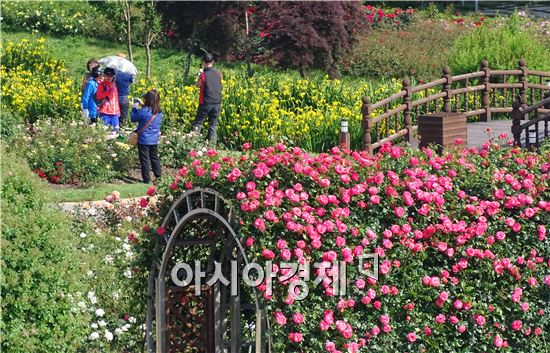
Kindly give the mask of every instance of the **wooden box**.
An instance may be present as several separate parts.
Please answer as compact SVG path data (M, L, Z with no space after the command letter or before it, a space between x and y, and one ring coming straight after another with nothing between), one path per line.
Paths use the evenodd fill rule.
M453 112L439 112L426 115L422 115L418 117L418 125L419 147L424 147L430 144L436 144L442 146L454 145L456 139L462 139L466 144L467 140L467 118L465 114Z

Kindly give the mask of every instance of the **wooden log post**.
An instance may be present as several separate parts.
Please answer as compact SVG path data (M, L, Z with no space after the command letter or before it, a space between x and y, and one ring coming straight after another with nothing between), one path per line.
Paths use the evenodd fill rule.
M441 77L447 80L446 81L443 85L443 91L447 92L446 93L446 94L443 98L443 111L446 112L451 112L451 106L450 102L452 95L452 82L453 82L450 68L447 66L442 69L443 76Z
M524 59L523 58L518 61L519 69L521 72L519 76L519 81L522 85L522 86L519 91L520 101L521 99L521 104L522 108L527 106L527 102L526 93L528 88L527 77L527 72L526 63Z
M521 119L523 115L521 111L521 99L519 96L518 99L513 102L512 106L513 110L510 114L512 118L512 125L511 130L514 140L514 145L521 147Z
M487 60L482 60L481 65L481 71L485 72L482 78L482 83L484 87L482 91L482 97L481 104L482 102L482 107L485 111L485 113L481 115L481 121L487 122L491 120L490 94L491 87L490 86L490 74L491 74Z
M404 78L402 83L403 85L402 89L406 92L405 96L403 98L403 102L406 106L404 113L404 119L405 127L407 130L407 135L406 137L409 144L412 144L413 135L412 120L411 116L412 104L412 89L410 84L410 80L408 78Z
M373 110L369 98L363 95L362 100L362 105L361 109L362 115L363 139L363 148L368 151L369 155L373 153L372 145L371 130L370 116Z

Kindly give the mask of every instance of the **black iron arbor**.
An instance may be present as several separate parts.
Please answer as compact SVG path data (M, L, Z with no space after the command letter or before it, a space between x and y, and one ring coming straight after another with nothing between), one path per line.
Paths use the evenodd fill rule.
M270 352L266 337L268 321L259 300L255 289L241 285L242 268L249 263L238 235L238 227L233 210L216 190L204 188L194 188L183 193L173 204L164 218L162 225L166 230L163 240L157 244L149 278L146 332L147 349L149 353L203 352L207 353ZM215 279L221 274L229 281Z

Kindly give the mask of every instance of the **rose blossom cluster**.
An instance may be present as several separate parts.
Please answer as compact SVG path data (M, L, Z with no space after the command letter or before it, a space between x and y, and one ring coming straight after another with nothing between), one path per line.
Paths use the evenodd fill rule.
M269 307L272 339L290 350L306 351L320 349L317 342L324 342L322 348L328 352L356 352L389 344L397 351L410 351L415 344L425 351L452 350L456 345L448 342L470 335L458 345L477 353L481 344L499 349L510 347L540 347L540 333L550 330L550 325L543 297L550 289L550 258L547 234L550 207L548 188L549 156L547 152L537 154L515 149L494 148L489 144L483 149L449 150L440 155L429 149L415 151L385 144L374 157L362 151L344 151L334 147L330 152L313 156L299 148L279 144L237 157L210 153L200 159L192 158L162 192L174 199L186 190L197 186L215 189L233 201L240 225L239 233L250 259L262 264L267 261L304 263L341 261L347 265L348 291L343 297L332 291L329 280L309 285L309 295L301 302L288 296L288 287L308 276L299 271L287 280L274 284L272 296L262 295L266 287L265 281L258 288L260 296ZM364 254L378 254L380 261L378 281L366 276L356 268L357 258ZM280 271L281 266L273 265L274 272Z

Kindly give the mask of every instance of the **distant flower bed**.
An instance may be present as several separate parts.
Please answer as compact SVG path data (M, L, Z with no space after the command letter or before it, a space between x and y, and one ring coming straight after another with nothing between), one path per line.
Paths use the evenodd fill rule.
M65 126L61 126L47 122L39 122L34 126L29 135L25 135L11 147L23 153L33 171L41 178L53 184L66 184L81 185L96 182L105 182L113 180L115 177L125 175L137 162L137 151L121 140L124 138L109 139L109 134L100 127L90 126L86 123L70 123Z

